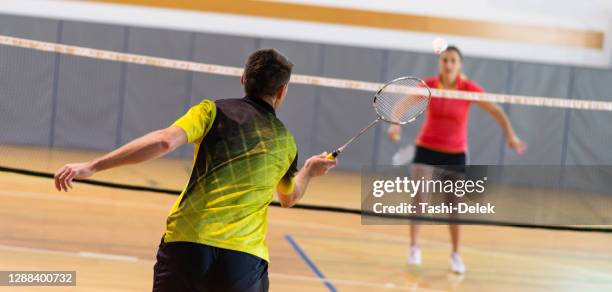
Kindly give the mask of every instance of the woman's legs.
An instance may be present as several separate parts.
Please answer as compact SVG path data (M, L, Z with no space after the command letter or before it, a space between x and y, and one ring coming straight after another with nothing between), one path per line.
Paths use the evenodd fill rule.
M452 249L452 253L459 253L460 232L460 225L454 224L450 224L449 227Z
M422 262L422 258L420 249L418 243L420 228L420 224L411 223L410 229L410 233L411 241L410 246L408 250L408 257L407 261L408 265L420 265Z
M449 227L450 235L451 237L452 251L450 259L450 270L455 273L462 274L466 272L466 268L463 262L462 258L459 253L460 229L460 225L456 224L450 224Z
M413 265L417 265L421 263L421 255L419 247L419 237L421 228L421 224L416 222L412 221L410 225L410 246L409 251L408 264ZM416 163L411 166L411 178L414 180L418 180L422 179L427 180L431 179L433 175L433 167L428 165L420 164ZM427 202L429 198L429 193L417 193L412 203L417 205L422 202ZM417 207L417 214L420 213L420 208Z
M450 271L461 274L465 272L466 269L462 259L459 253L460 233L460 225L451 223L449 226L449 232L451 240L451 248L452 250L450 258ZM465 174L461 172L457 172L455 173L450 173L446 175L446 178L454 181L461 180L465 179ZM452 194L447 194L447 202L455 205L460 202L459 198ZM459 217L460 216L454 213L449 216L451 220Z
M416 223L412 222L410 225L410 245L413 246L418 246L419 244L418 239L419 241L419 236L421 227L420 223Z
M451 154L443 153L422 147L417 147L411 171L411 176L413 180L423 180L440 179L451 180L462 179L465 175L466 153ZM457 273L465 273L465 266L459 254L460 230L460 226L456 224L449 224L449 230L451 241L452 251L450 259L450 270ZM420 264L421 253L418 247L421 228L420 224L416 222L411 222L410 237L410 241L411 245L409 251L408 264ZM412 204L416 204L429 201L429 194L418 193L413 200ZM448 194L450 196L446 202L455 202L458 198L452 194ZM450 214L451 220L457 214ZM416 214L420 214L419 207Z

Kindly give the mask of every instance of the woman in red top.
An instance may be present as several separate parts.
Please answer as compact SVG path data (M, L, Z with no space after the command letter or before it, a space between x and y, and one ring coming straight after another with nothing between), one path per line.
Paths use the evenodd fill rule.
M440 98L432 97L425 115L424 123L417 137L415 154L413 162L413 177L431 178L433 166L457 166L462 167L466 165L466 155L468 151L467 136L467 129L469 109L472 101ZM462 73L463 56L457 47L450 46L439 56L439 76L426 79L427 85L432 88L448 89L477 92L483 92L482 88L474 82L467 79ZM495 119L502 129L509 147L521 155L526 147L516 135L508 118L500 107L490 102L475 102ZM465 273L465 266L458 252L459 246L459 225L449 225L452 247L450 267L453 272L460 273ZM411 246L409 252L408 264L417 265L421 263L421 255L418 243L420 224L412 223L411 228ZM401 134L401 127L393 125L389 128L388 135L393 140L398 140Z

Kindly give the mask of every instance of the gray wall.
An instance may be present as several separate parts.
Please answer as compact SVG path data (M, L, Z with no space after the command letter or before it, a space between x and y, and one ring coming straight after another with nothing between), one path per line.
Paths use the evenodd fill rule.
M242 92L238 78L218 76L88 59L0 46L0 143L7 143L82 149L109 150L149 131L169 125L192 105L204 98L225 98L242 97ZM373 81L384 81L400 75L429 76L436 72L436 57L431 54L340 46L254 38L32 18L0 14L0 34L96 48L241 67L249 53L259 47L277 47L295 63L295 73ZM612 114L608 113L504 105L519 134L530 146L525 155L519 157L507 149L499 128L492 118L476 107L471 110L469 138L471 164L563 165L568 164L612 164L612 152L607 150L612 139ZM299 85L291 85L287 102L278 114L294 134L298 143L301 163L312 154L333 150L375 117L370 108L370 95L364 92ZM491 92L564 97L573 96L586 99L612 99L612 71L475 58L465 60L465 73ZM358 170L364 166L387 165L398 146L385 139L385 125L380 125L346 151L340 162L340 169ZM405 127L404 143L412 143L421 123ZM193 147L184 147L172 155L190 159Z

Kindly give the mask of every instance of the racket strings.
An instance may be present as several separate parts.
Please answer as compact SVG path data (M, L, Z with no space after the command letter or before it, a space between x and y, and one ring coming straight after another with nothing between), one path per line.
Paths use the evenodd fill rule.
M377 113L383 120L393 123L400 124L404 124L410 122L424 112L428 105L430 97L430 91L420 79L408 77L404 77L393 81L386 86L377 94L374 105Z

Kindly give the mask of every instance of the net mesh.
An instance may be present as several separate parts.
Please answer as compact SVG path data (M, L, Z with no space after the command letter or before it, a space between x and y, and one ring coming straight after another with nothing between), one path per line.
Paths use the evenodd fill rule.
M413 121L426 110L429 102L431 93L429 89L423 81L419 79L411 77L402 77L391 82L382 88L376 95L374 102L375 109L379 116L386 121L398 124L404 124Z
M177 48L156 51L153 46L131 44L132 54L117 52L122 46L115 46L115 51L72 46L0 36L0 167L51 174L65 163L91 160L153 130L166 127L193 105L205 98L238 98L243 96L239 81L241 68L203 63L192 60L205 60ZM517 132L530 147L521 158L506 149L498 127L488 115L481 111L473 111L470 118L470 159L472 164L529 164L533 165L612 164L612 156L608 148L612 137L602 126L612 123L612 118L608 110L610 102L601 100L608 91L590 78L581 75L574 78L568 92L559 91L558 95L577 96L581 98L558 98L501 94L481 94L431 89L433 97L491 101L504 103ZM291 80L301 86L291 86L286 100L278 115L296 136L301 164L308 157L346 142L356 129L372 118L371 96L384 85L377 83L309 75L295 74ZM595 173L576 172L572 176L546 171L540 178L504 175L509 195L521 188L540 193L552 194L549 200L533 201L536 196L522 199L521 203L550 216L566 216L578 207L603 220L609 218L609 183L612 179L612 172L599 171ZM333 183L314 183L306 203L332 208L344 208L359 212L359 171L362 167L373 168L379 165L390 165L393 154L400 147L414 143L419 127L418 119L415 124L404 128L401 144L395 144L372 130L342 157ZM180 191L188 178L193 162L193 146L187 146L172 153L163 159L96 174L97 181ZM386 87L376 98L382 116L391 121L407 121L426 108L426 91L416 79L405 79ZM596 200L583 195L574 197L582 200L555 200L559 181L575 187L582 185L592 194L605 194ZM547 91L533 89L538 85L518 80L514 86L517 92L537 95ZM400 115L394 115L393 110L407 100L417 104ZM27 190L29 181L0 173L5 182L20 182ZM326 194L332 192L340 199L317 198L316 194ZM244 56L236 56L230 63L234 65L244 62ZM486 80L485 76L469 72L475 81ZM517 216L503 223L520 223L521 217ZM549 202L558 202L559 206L551 210ZM289 59L301 54L288 51ZM352 62L344 60L338 65L349 66ZM561 221L550 220L546 225L551 226ZM296 63L296 72L300 72L300 63ZM390 75L375 80L389 80ZM312 121L323 121L314 126ZM405 75L412 73L407 67ZM54 187L48 182L49 191Z

